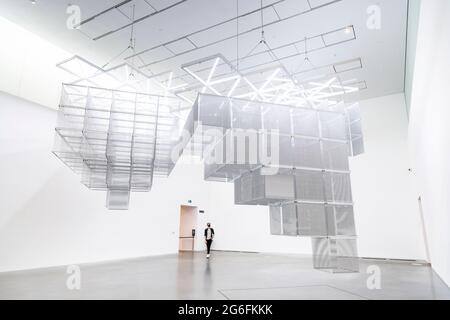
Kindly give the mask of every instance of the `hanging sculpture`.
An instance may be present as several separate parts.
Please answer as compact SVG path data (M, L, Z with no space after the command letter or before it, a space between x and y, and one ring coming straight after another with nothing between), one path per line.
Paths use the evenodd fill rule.
M171 158L171 150L178 141L179 134L178 99L137 93L73 85L64 85L58 116L54 154L76 173L80 174L82 183L92 190L107 190L107 201L106 205L108 209L128 209L130 191L147 191L151 189L154 175L168 176L175 165Z
M348 105L341 101L342 97L359 91L361 83L350 82L343 83L338 76L339 63L322 67L326 70L332 69L332 74L323 74L313 79L299 79L303 74L290 73L283 62L303 54L308 73L320 70L309 59L308 41L319 39L324 48L357 39L353 25L276 47L270 46L265 37L264 5L260 1L261 37L251 51L243 57L239 57L239 13L236 18L237 30L237 54L235 64L231 63L220 53L181 66L182 73L166 72L149 76L142 70L151 64L135 67L135 58L146 51L136 53L136 40L134 35L135 5L131 6L130 38L126 48L101 68L80 57L75 56L57 65L73 77L63 88L56 127L54 154L81 177L82 183L92 190L107 190L106 208L113 210L128 209L131 191L150 191L154 176L168 176L182 153L189 151L204 158L204 178L209 181L233 182L235 191L235 205L260 205L269 207L271 233L275 235L312 237L314 268L341 272L358 272L355 228L350 181L349 157L361 154L364 148L358 104ZM133 54L125 59L130 62L106 69L108 65L129 51ZM295 48L295 53L282 54L288 47ZM338 41L327 39L338 35ZM299 51L299 46L304 46L304 51Z
M197 150L204 160L205 180L214 181L234 182L236 205L261 205L270 207L270 225L272 234L287 236L307 236L313 238L314 266L319 269L329 269L335 272L346 272L358 270L354 216L350 181L349 156L355 156L364 152L361 122L358 104L345 105L341 104L330 110L293 107L271 103L200 94L186 122L185 130L190 138L185 149Z
M204 159L205 180L233 182L235 190L235 204L240 205L261 205L269 207L271 233L275 235L312 237L315 268L341 272L353 272L358 270L356 239L350 181L349 156L355 156L364 152L360 112L357 104L345 104L340 98L351 93L358 92L358 88L341 84L336 77L323 83L311 82L300 84L282 67L267 68L258 72L242 74L219 54L181 67L193 80L191 84L174 85L172 74L163 82L156 81L155 77L149 77L127 64L104 70L76 56L58 65L67 70L72 65L81 65L85 74L70 72L76 76L74 83L64 85L60 105L54 154L81 176L82 183L92 190L107 190L107 207L113 210L128 209L131 191L150 191L154 176L169 176L181 153L190 151ZM196 93L197 97L191 108L186 106Z

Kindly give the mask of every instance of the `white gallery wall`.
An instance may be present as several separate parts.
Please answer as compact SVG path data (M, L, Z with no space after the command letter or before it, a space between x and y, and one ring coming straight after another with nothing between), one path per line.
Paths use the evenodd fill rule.
M445 282L450 286L450 127L449 123L450 115L449 97L450 53L450 2L446 0L435 0L433 1L421 1L421 9L417 42L421 45L417 46L411 103L409 140L417 191L422 200L423 211L432 266Z
M57 108L61 80L54 66L66 53L0 18L0 33L9 36L7 30L15 30L15 43L1 49L0 105L0 272L4 271L93 262L172 253L178 252L180 205L188 204L206 212L199 215L195 250L202 250L202 229L206 221L211 221L217 234L212 249L225 250L311 254L310 238L294 238L276 237L269 234L268 207L234 206L233 185L203 181L203 171L201 165L179 163L169 179L156 179L151 193L132 193L130 211L112 212L105 209L105 193L90 191L79 182L79 178L51 154L57 112L49 108ZM351 160L352 178L360 256L411 259L426 259L416 197L412 192L407 157L407 125L404 95L398 94L362 102L364 132L366 139L366 154ZM31 62L30 55L41 58ZM27 41L35 44L32 51Z
M61 83L66 76L61 70L56 67L56 64L72 56L65 51L38 37L31 32L24 29L0 16L0 38L3 42L0 52L0 90L52 108L56 108L58 104L61 90Z
M359 238L359 244L360 255L365 257L426 260L426 254L418 201L412 185L413 177L409 170L408 137L408 124L405 97L403 93L362 101L361 103L364 139L366 151L363 155L350 159L351 176L353 197L355 204L355 214L357 231Z

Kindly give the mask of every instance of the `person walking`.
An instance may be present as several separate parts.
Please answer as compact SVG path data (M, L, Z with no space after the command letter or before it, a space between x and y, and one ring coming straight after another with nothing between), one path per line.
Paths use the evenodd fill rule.
M212 243L214 236L214 230L215 229L211 228L211 223L207 223L207 227L204 232L205 239L207 248L207 259L211 258L210 257L210 251Z

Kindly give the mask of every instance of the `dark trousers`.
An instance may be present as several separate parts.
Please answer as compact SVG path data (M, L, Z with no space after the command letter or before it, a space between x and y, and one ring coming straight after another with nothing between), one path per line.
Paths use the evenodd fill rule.
M210 240L206 240L207 250L207 254L210 254L210 251L212 243L213 240L211 238Z

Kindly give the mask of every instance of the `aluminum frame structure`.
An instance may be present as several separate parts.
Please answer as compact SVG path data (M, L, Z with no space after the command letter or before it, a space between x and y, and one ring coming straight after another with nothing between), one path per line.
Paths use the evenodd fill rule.
M251 73L240 73L221 53L182 65L184 66L180 67L198 83L175 90L174 94L187 101L191 101L197 97L198 92L242 99L256 100L299 107L314 107L336 105L347 95L359 92L359 86L343 84L338 77L332 77L324 82L312 81L301 83L291 75L281 63L269 68L261 69Z
M217 54L199 60L193 61L182 66L183 76L175 76L174 72L170 72L149 76L130 64L126 63L109 68L100 67L81 57L76 55L57 64L57 66L67 74L66 84L71 84L117 90L137 92L167 96L178 97L182 100L181 109L190 109L196 98L198 93L208 93L239 98L247 98L300 106L323 103L330 104L340 101L343 96L358 92L367 88L365 81L344 83L339 78L338 73L361 68L362 64L360 58L341 62L326 66L319 67L313 72L326 71L330 73L321 75L320 79L312 80L305 82L300 82L295 78L300 74L291 74L281 65L271 66L245 73L238 71L223 55Z
M307 2L309 7L305 10L290 10L289 14L281 18L277 11L277 6L289 1L287 0L275 0L271 3L265 4L252 10L240 13L236 16L195 31L184 35L175 39L147 48L125 58L127 60L137 57L141 57L149 53L160 50L167 50L169 54L166 58L156 60L145 63L139 68L146 68L157 63L159 63L212 46L219 43L238 38L256 31L258 31L262 28L271 26L309 13L340 2L343 0L327 0L315 5L311 5L309 1ZM247 21L246 27L235 34L223 35L218 35L223 28L232 27L233 29L237 21ZM182 42L186 42L190 44L186 49L175 52L170 49L170 45ZM273 20L267 18L261 25L257 24L253 24L249 21L257 21L260 15L274 16ZM199 41L195 38L205 36L214 40L209 42Z
M130 192L145 192L151 189L154 176L168 176L175 165L170 153L177 142L178 144L180 121L177 110L180 103L178 99L139 93L75 85L63 85L61 100L58 115L53 153L64 163L80 176L83 184L90 189L107 191L106 208L113 210L127 210L129 205Z
M130 64L124 63L110 68L100 67L89 61L77 55L76 55L57 64L57 67L64 71L67 75L66 84L100 88L132 92L136 92L161 96L172 96L171 90L179 89L179 87L171 84L160 81L154 76L148 76Z
M349 157L358 155L364 152L360 112L358 104L340 104L331 109L316 109L295 107L254 100L247 100L213 95L199 94L183 130L188 134L185 150L191 150L204 159L204 178L208 181L233 182L235 190L235 205L260 205L269 207L271 232L274 235L287 236L302 236L313 237L314 268L336 272L358 272L358 264L353 206L350 180ZM264 155L273 156L278 153L276 159L264 160Z
M268 75L265 81L255 81L250 74L239 74L220 54L201 60L202 69L192 69L198 62L183 66L183 70L198 81L199 85L179 89L175 94L189 91L200 92L183 126L188 139L180 132L185 106L180 98L171 96L171 86L161 85L163 96L136 92L150 80L128 64L105 70L77 57L63 62L58 66L75 75L77 83L109 83L110 89L69 83L63 86L53 153L82 178L81 182L90 189L107 191L106 207L112 210L128 210L131 191L148 191L152 188L153 176L169 176L179 156L172 153L176 145L183 152L190 151L203 157L205 163L204 172L205 180L233 182L235 190L235 204L240 205L261 205L269 207L270 225L272 235L311 237L314 257L314 268L337 272L358 272L356 237L348 158L365 152L358 104L347 104L334 98L343 96L358 89L333 84L334 79L324 83L310 83L307 88L294 82L282 67L264 71ZM85 74L72 72L68 66L79 63ZM276 154L276 160L265 161L263 156ZM111 89L119 87L134 91L126 91ZM212 64L211 68L204 68L208 63ZM238 141L244 136L244 144ZM241 81L246 83L239 87Z

